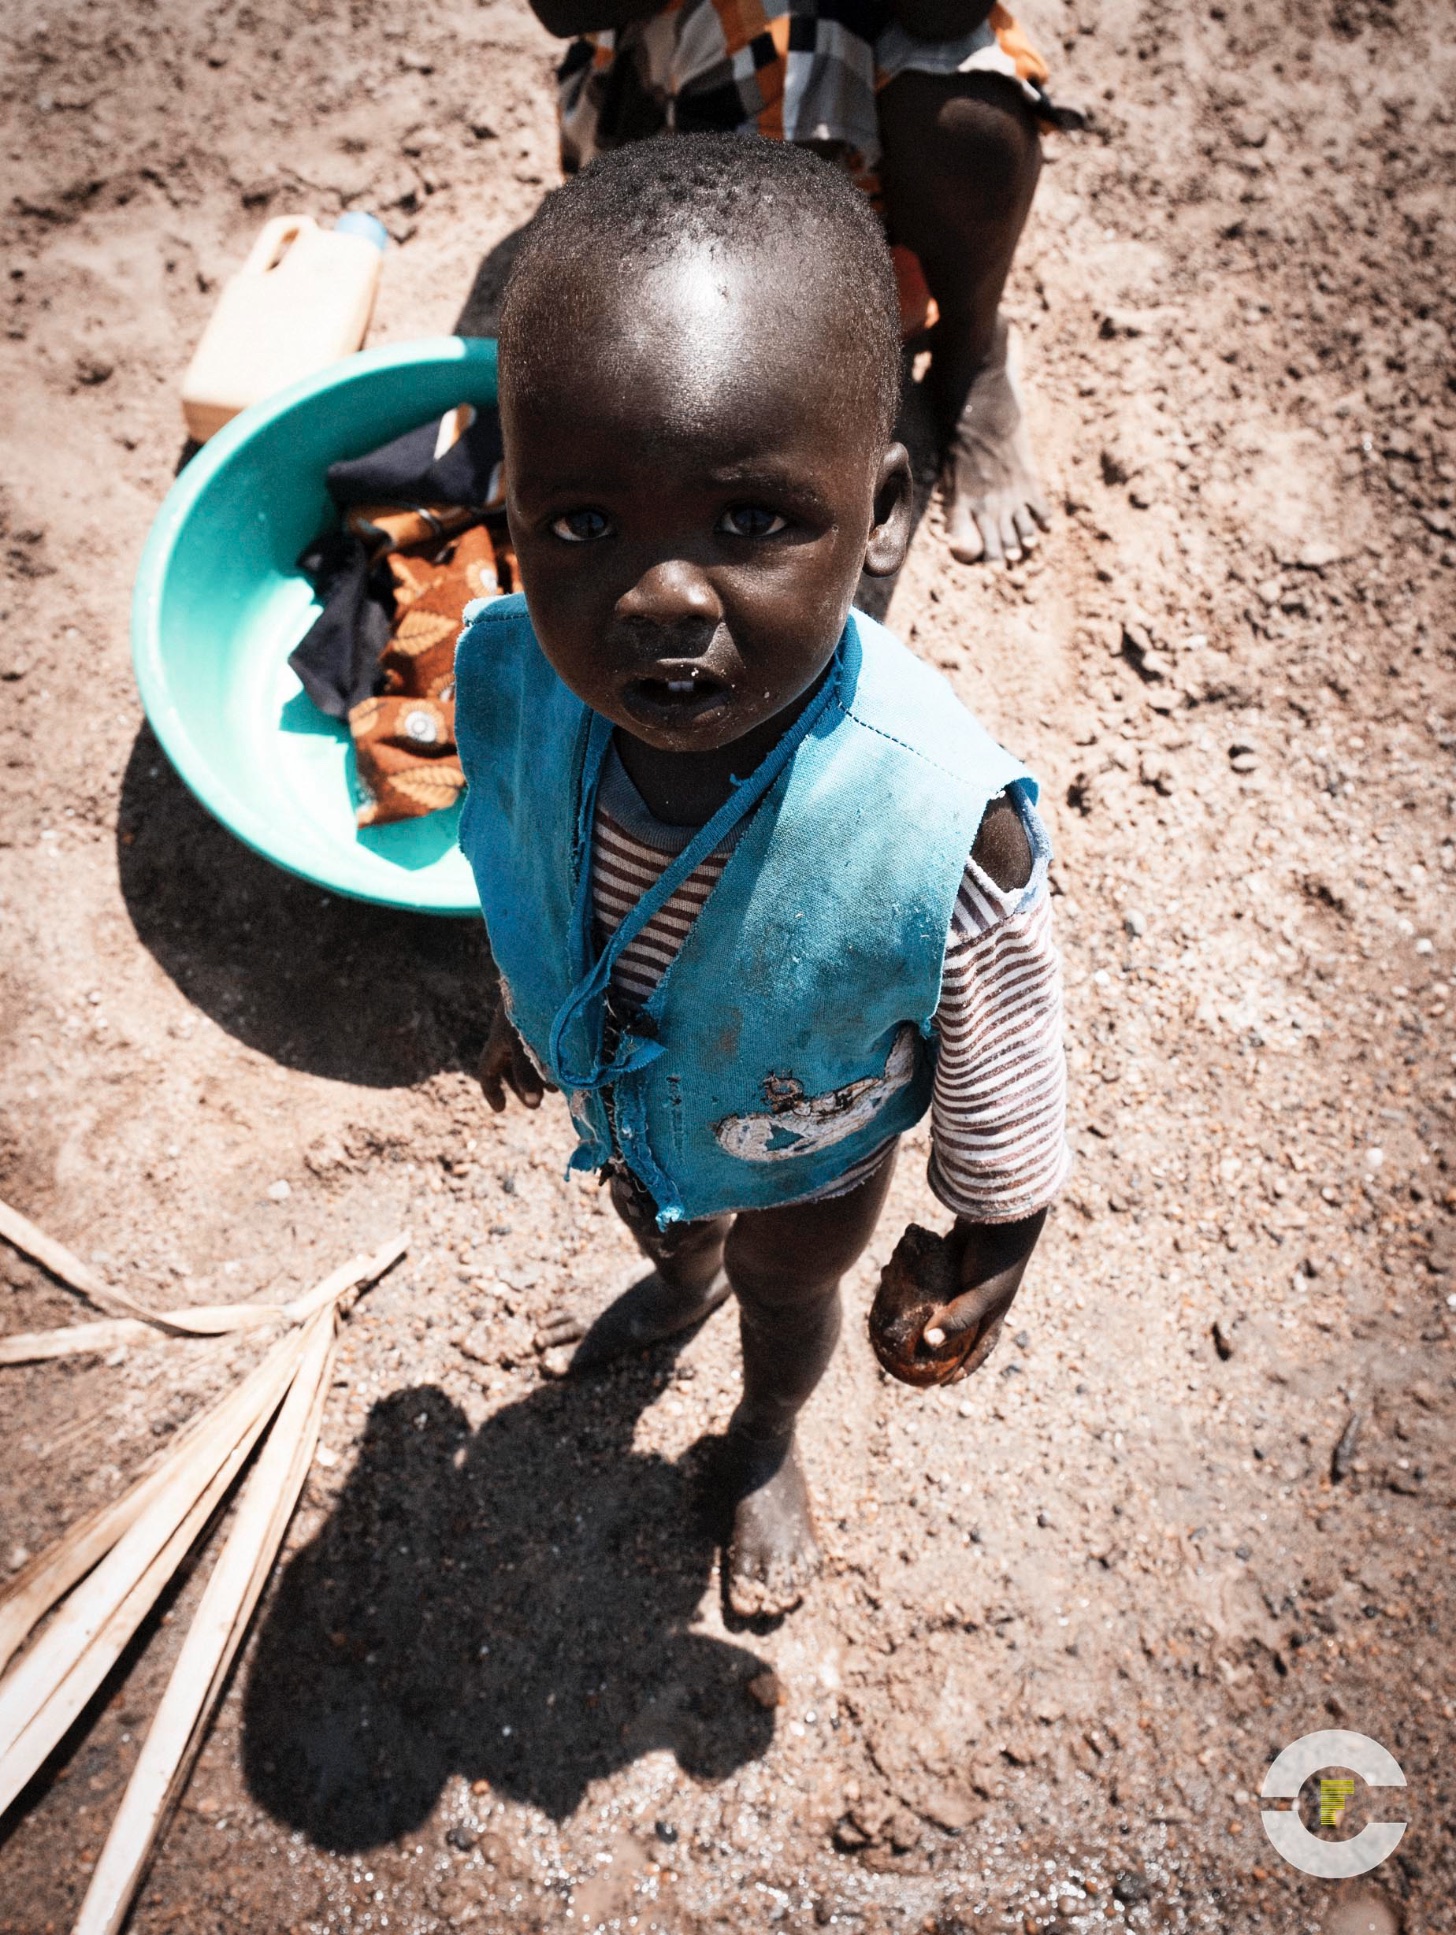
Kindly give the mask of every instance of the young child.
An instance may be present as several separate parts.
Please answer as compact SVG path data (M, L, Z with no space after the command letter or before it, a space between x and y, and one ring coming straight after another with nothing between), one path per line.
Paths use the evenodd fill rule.
M745 1387L725 1442L723 1477L734 1518L725 1567L728 1599L740 1614L780 1613L796 1603L818 1560L794 1421L825 1370L840 1327L838 1284L874 1231L903 1131L932 1109L931 1187L952 1212L957 1291L932 1311L925 1343L966 1350L971 1371L991 1348L1066 1168L1060 987L1046 898L1047 851L1027 774L961 707L946 683L849 603L860 573L894 572L907 546L909 460L891 437L900 382L896 284L880 225L843 174L801 149L726 135L646 141L603 158L545 201L515 261L500 321L500 390L510 528L524 595L471 607L457 653L457 732L468 788L460 839L474 870L503 995L480 1074L492 1107L563 1089L580 1139L571 1166L598 1171L652 1268L595 1319L554 1311L540 1338L557 1371L586 1369L697 1324L732 1291L739 1303Z
M989 0L862 0L851 8L824 0L637 0L530 0L547 31L574 38L558 73L562 163L569 173L615 147L660 131L731 131L808 144L846 169L883 212L901 274L902 328L932 353L925 389L942 443L947 537L957 558L1019 561L1047 517L1022 413L1014 335L1000 312L1001 295L1040 172L1039 124L1081 125L1082 115L1054 104L1045 91L1050 69L1006 8Z

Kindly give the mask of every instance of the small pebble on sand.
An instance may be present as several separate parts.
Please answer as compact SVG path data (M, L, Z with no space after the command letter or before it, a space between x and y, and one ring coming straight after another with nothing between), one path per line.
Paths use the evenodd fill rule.
M762 1708L770 1710L783 1704L785 1696L783 1685L776 1673L771 1669L766 1669L748 1682L746 1690L750 1698Z

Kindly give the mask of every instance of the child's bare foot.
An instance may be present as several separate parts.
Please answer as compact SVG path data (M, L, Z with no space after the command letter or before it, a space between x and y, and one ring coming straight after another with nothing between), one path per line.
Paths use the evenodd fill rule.
M952 554L963 563L980 560L1016 562L1037 543L1037 525L1046 528L1049 520L1027 434L1019 376L1019 351L1014 329L998 316L990 354L972 382L951 440L943 476L947 537Z
M730 1293L726 1277L720 1268L703 1287L673 1287L654 1269L635 1281L594 1317L579 1309L562 1306L548 1311L534 1340L542 1355L542 1367L548 1376L563 1377L593 1369L622 1355L638 1351L697 1324L721 1304Z
M725 1557L727 1599L733 1611L741 1617L776 1617L799 1605L808 1584L820 1569L822 1558L815 1535L808 1492L793 1436L777 1441L754 1440L731 1429L724 1450L723 1477L733 1509L733 1525Z

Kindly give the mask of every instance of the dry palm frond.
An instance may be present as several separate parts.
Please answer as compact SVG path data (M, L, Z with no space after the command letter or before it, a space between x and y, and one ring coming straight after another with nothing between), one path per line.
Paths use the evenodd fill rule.
M75 1446L91 1440L99 1441L108 1424L114 1428L108 1442L118 1443L117 1427L139 1422L137 1391L112 1392L103 1403L72 1415L39 1450L38 1457L48 1464ZM210 1373L236 1354L239 1340L229 1334L218 1337L169 1341L188 1345L187 1353L172 1371L170 1386L176 1399L200 1395L201 1387L208 1384ZM158 1445L139 1468L138 1475L151 1470L157 1459L165 1455L173 1446ZM0 1587L0 1603L5 1591Z
M362 1280L376 1259L356 1257L311 1291L284 1304L234 1303L186 1306L164 1311L151 1309L105 1283L76 1256L4 1202L0 1200L0 1234L113 1317L110 1322L79 1325L0 1339L0 1366L41 1361L62 1356L107 1351L160 1334L197 1337L304 1322L310 1314ZM403 1253L403 1239L398 1239L397 1255Z
M36 1557L0 1592L0 1670L5 1666L47 1612L117 1546L120 1540L176 1479L178 1472L193 1468L195 1460L207 1457L207 1446L231 1429L233 1420L252 1414L264 1384L277 1376L266 1358L227 1398L188 1425L153 1469L113 1503L95 1508L79 1518L55 1544ZM11 1680L0 1681L0 1701L9 1693Z
M335 1315L326 1308L310 1319L295 1379L243 1494L226 1543L206 1587L83 1902L74 1935L117 1935L169 1810L186 1779L208 1719L273 1564L314 1453L334 1348Z
M0 1234L15 1247L39 1262L55 1277L77 1291L100 1310L113 1317L134 1317L150 1322L153 1318L150 1312L123 1293L110 1287L83 1261L8 1204L0 1200Z
M207 1458L222 1459L230 1433L234 1441L247 1429L247 1421L276 1384L275 1406L284 1386L277 1383L280 1350L299 1348L298 1337L284 1338L234 1390L186 1428L159 1464L117 1501L84 1514L57 1543L35 1559L0 1593L0 1670L45 1615L69 1589L108 1556L144 1514L155 1507L159 1498L180 1499ZM404 1253L408 1237L400 1235L374 1253L353 1259L284 1309L296 1324L328 1306L342 1308L356 1290L382 1276ZM13 1733L4 1721L19 1668L0 1683L0 1754Z
M229 1490L266 1425L265 1416L241 1439L178 1523L135 1584L109 1611L73 1664L0 1758L0 1812L9 1807L76 1721L163 1592Z
M112 1318L36 1333L20 1333L0 1338L0 1366L35 1362L72 1355L107 1353L118 1347L158 1340L165 1334L147 1322L130 1318Z
M408 1247L403 1235L338 1269L312 1290L284 1305L236 1307L293 1326L238 1385L191 1424L157 1465L118 1501L85 1514L51 1550L32 1562L0 1596L0 1669L26 1641L43 1618L66 1596L49 1627L0 1681L0 1815L10 1806L83 1711L218 1510L264 1435L268 1436L202 1600L83 1907L82 1928L113 1931L121 1924L169 1808L187 1776L209 1717L268 1577L314 1455L340 1315L364 1285L384 1274ZM47 1268L70 1256L52 1245Z
M291 1383L302 1349L301 1335L282 1338L255 1373L209 1414L204 1431L163 1466L164 1482L106 1556L73 1594L37 1643L0 1684L0 1813L8 1806L67 1729L55 1717L73 1704L65 1696L66 1681L80 1668L94 1691L162 1590L193 1540L178 1549L164 1570L158 1564L221 1473L240 1468Z

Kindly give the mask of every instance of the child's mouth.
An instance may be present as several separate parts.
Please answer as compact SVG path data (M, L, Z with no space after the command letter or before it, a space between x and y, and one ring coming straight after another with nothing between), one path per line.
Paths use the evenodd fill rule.
M707 672L691 670L670 676L643 677L632 680L625 689L624 696L631 711L643 720L684 722L695 721L720 708L729 697L729 688L722 680Z

